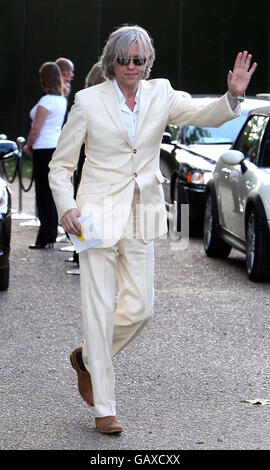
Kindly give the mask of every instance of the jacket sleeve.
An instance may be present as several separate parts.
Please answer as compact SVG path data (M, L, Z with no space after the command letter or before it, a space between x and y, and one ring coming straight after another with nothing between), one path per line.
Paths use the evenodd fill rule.
M168 89L169 111L168 123L176 125L192 125L200 127L202 126L215 127L219 127L226 122L240 115L241 113L241 109L239 105L234 111L231 108L226 95L216 99L207 105L201 105L195 104L192 98L185 98L178 92L174 90L168 81Z
M57 146L49 166L49 182L55 202L58 213L59 219L60 220L63 214L69 209L78 207L73 197L74 191L72 181L72 176L77 165L80 153L81 147L85 139L86 133L86 113L81 103L78 92L75 96L75 101L70 112L66 123L63 128L58 141Z

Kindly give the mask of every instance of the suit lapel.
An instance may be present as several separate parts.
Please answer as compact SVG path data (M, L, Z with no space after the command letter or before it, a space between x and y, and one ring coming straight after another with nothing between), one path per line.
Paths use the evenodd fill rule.
M108 79L108 81L104 83L104 86L100 93L101 98L105 106L113 121L126 141L131 145L129 140L127 131L126 131L122 117L120 108L116 92L112 81Z
M139 102L139 109L137 125L135 137L135 141L141 129L148 112L151 101L151 98L150 87L147 81L143 80L142 82L141 80L141 86Z

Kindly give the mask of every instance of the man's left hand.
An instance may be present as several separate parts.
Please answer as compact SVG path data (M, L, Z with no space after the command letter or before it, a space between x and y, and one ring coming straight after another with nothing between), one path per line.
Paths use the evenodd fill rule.
M235 96L243 95L245 92L252 76L257 66L256 62L250 67L252 55L245 51L243 52L239 52L236 58L234 66L233 71L229 71L227 79L228 87L231 93Z

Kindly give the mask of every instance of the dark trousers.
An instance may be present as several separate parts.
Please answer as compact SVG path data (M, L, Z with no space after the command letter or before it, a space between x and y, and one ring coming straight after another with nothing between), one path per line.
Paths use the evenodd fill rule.
M82 170L84 164L85 158L84 148L85 149L84 143L81 148L78 164L75 172L74 173L74 199L76 199L76 197L81 178ZM77 263L79 266L79 257L75 250L73 253L73 261Z
M36 203L38 215L40 222L40 227L37 236L36 243L40 244L53 243L56 241L57 234L58 220L57 212L51 190L49 186L48 177L49 169L48 165L51 160L53 153L56 149L39 149L33 150L33 166L35 185Z

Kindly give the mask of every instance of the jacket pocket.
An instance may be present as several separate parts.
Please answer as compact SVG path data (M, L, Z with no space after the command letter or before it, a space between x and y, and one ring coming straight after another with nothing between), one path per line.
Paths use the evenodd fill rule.
M79 187L78 193L78 197L79 195L90 194L105 194L109 192L111 184L109 181L97 182L99 181L88 181L86 182L82 182Z
M162 183L165 181L165 180L160 170L161 169L159 169L155 171L155 175L159 182Z

